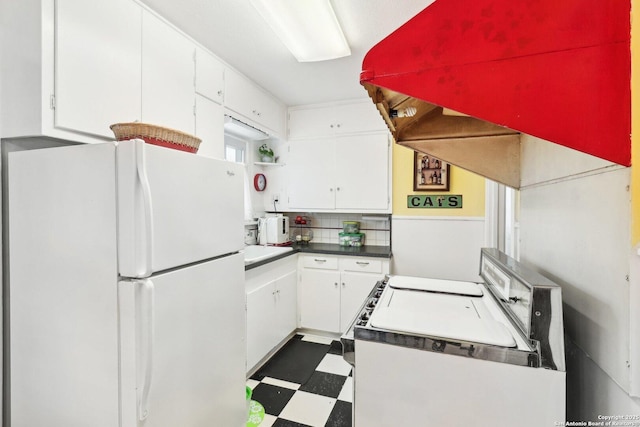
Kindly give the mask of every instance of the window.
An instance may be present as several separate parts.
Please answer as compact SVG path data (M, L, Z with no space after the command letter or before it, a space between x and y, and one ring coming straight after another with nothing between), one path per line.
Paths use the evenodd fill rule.
M509 187L504 187L504 222L503 226L504 240L504 252L508 255L516 259L519 259L519 198L520 194L519 191Z
M225 135L224 142L225 140L225 159L229 161L240 163L246 163L246 142L243 140L234 137L230 135Z
M485 246L497 248L515 259L519 259L519 191L501 184L486 179L485 204Z

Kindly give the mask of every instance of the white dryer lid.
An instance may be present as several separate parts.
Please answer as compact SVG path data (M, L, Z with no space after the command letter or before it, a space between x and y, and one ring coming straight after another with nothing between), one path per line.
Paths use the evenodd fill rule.
M378 303L370 318L370 325L374 327L404 333L410 333L457 341L471 342L506 347L517 347L516 341L509 330L504 324L494 319L481 298L465 296L396 289L388 289Z

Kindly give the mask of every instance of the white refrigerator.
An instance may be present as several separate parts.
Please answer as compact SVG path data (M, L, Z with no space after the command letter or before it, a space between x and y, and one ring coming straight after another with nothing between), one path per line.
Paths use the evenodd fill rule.
M9 364L9 395L5 397L13 427L165 427L243 426L246 421L245 382L245 301L243 249L243 166L134 141L13 152L8 156L8 250L9 346L4 352Z

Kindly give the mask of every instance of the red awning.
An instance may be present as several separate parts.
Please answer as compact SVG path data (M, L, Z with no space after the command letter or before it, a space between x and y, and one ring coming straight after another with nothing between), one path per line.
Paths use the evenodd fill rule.
M630 25L630 0L575 0L437 0L371 49L363 61L361 82L387 89L556 143L626 166L631 164Z

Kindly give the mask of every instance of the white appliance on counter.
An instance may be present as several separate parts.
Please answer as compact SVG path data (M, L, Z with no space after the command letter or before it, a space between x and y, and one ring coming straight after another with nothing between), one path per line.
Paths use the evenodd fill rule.
M244 426L246 419L245 384L245 310L243 246L243 171L240 165L146 144L139 140L16 152L8 155L8 275L10 344L8 348L10 381L8 400L12 427L74 427Z
M538 427L564 423L566 398L564 338L561 290L559 286L495 249L482 249L480 272L485 283L461 282L409 276L389 276L375 285L350 328L342 338L344 359L354 366L353 426L382 427L395 425L450 426L489 425L499 427L517 426Z
M267 214L267 216L258 219L258 228L259 236L258 240L259 244L276 245L290 243L289 228L289 218L281 214Z

